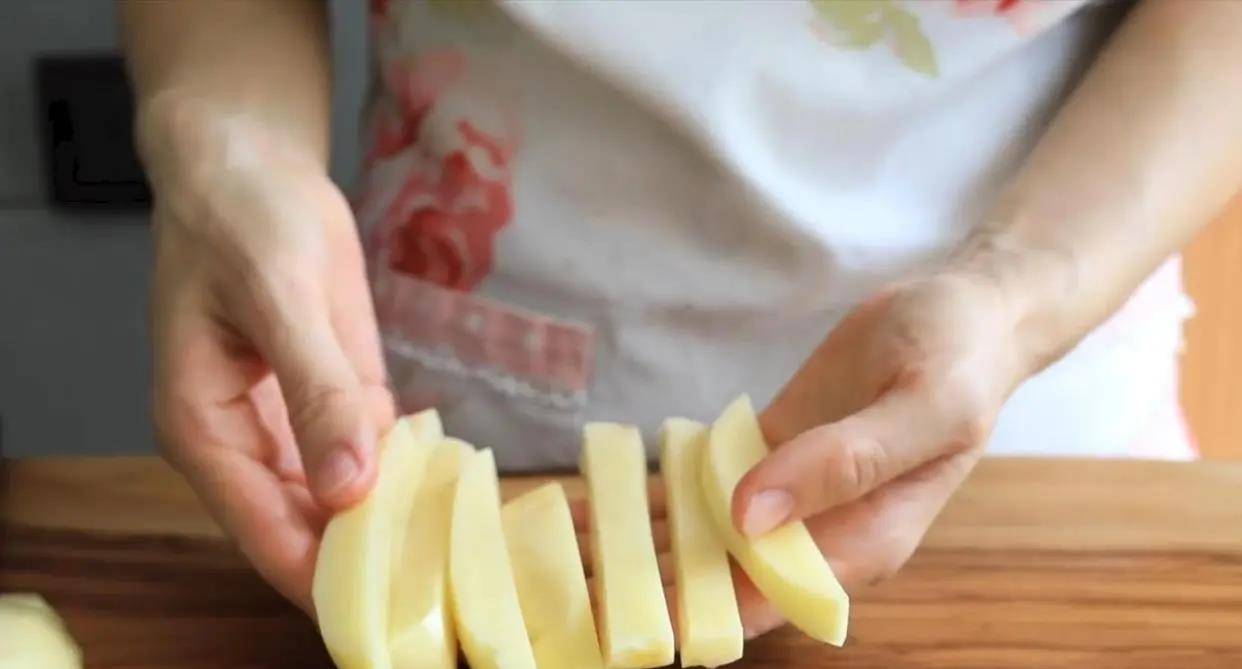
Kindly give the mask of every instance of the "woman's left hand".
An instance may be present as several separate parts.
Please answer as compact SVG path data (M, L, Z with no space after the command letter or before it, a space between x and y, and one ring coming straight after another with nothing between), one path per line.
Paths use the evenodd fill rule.
M910 557L934 518L980 458L995 419L1005 399L1032 369L1018 342L1016 310L999 289L980 276L946 274L891 288L863 303L836 327L761 415L760 422L773 452L740 481L733 499L734 524L745 534L760 535L787 522L803 520L846 588L890 577ZM744 577L737 592L748 637L778 627L782 619Z

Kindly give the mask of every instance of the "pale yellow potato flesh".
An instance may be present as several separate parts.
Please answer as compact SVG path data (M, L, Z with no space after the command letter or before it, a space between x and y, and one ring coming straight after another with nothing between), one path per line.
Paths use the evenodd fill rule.
M391 669L388 622L392 555L394 546L402 546L414 497L412 493L420 485L431 450L426 444L439 442L443 437L441 423L435 411L425 411L398 421L381 442L378 480L366 499L350 509L334 516L325 529L318 555L312 593L320 631L329 652L339 669Z
M744 636L726 548L720 538L703 496L700 472L701 455L709 432L704 424L681 418L670 418L663 424L661 466L667 501L667 510L676 575L675 585L681 666L717 667L741 659L743 652Z
M457 479L463 462L475 452L470 445L452 437L426 445L431 451L425 474L415 494L404 545L394 547L390 596L390 646L393 669L453 669L457 667L457 643L448 596L448 580L450 525Z
M459 476L454 499L450 537L450 588L453 614L461 646L472 669L535 669L536 664L523 619L500 516L498 480L493 455L489 448L467 458Z
M584 429L584 443L580 465L590 492L592 550L601 645L607 665L613 669L642 669L667 665L673 662L674 638L658 567L649 515L646 463L640 434L636 427L609 423L588 423Z
M26 593L0 595L0 669L81 669L83 665L81 651L68 632L60 618L40 595Z
M502 520L524 620L539 669L603 669L604 665L598 641L583 567L568 502L560 483L549 483L508 502L502 509Z
M730 404L712 426L701 470L704 494L719 533L731 553L760 591L789 622L812 638L837 646L844 644L848 623L849 599L803 523L794 521L758 538L746 538L733 526L731 508L734 491L741 478L769 453L749 398L742 396Z

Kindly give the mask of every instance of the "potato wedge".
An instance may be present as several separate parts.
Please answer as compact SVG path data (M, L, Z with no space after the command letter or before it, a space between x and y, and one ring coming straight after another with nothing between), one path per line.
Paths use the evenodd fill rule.
M635 427L609 423L586 424L580 466L590 491L592 549L601 643L607 665L613 669L643 669L671 664L674 656L674 638L655 553L646 489L646 460L639 431Z
M742 396L730 404L712 426L701 472L705 497L719 532L730 552L762 593L789 622L812 638L837 646L844 644L848 623L849 599L803 523L794 521L758 538L746 538L734 527L731 514L733 493L740 479L767 455L768 449L749 398Z
M450 535L450 589L455 623L462 648L472 669L536 669L536 664L523 619L500 516L498 480L493 455L489 448L469 457L463 466L456 486Z
M425 411L398 421L381 442L378 479L369 496L354 507L335 516L326 527L318 555L312 593L320 631L329 652L339 669L391 669L391 660L388 639L388 622L392 555L394 546L402 546L414 497L411 493L420 484L431 449L427 445L442 440L442 427L436 411Z
M676 574L675 585L679 649L681 666L717 667L740 659L743 653L744 635L726 547L720 538L703 496L700 472L701 455L707 441L708 429L702 423L680 418L670 418L663 424L661 465L668 506L668 517Z
M502 521L525 624L539 669L604 669L583 567L568 502L560 483L549 483L507 502L502 509Z
M0 669L81 669L83 665L81 650L69 634L60 618L40 595L19 593L0 595Z
M449 604L448 582L450 526L456 485L462 464L475 453L468 443L447 437L438 443L425 445L431 450L425 474L415 496L408 522L404 546L395 546L390 595L390 646L393 669L455 669L458 665L456 636Z

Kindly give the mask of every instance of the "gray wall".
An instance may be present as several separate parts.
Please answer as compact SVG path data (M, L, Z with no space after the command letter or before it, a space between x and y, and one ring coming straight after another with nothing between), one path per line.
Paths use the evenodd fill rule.
M34 110L35 95L31 80L31 62L43 52L115 50L116 38L112 3L99 0L43 0L13 5L0 26L0 98L7 102L0 109L0 453L6 456L151 452L154 446L149 425L149 372L145 313L151 255L149 228L142 216L93 214L52 210L45 207ZM333 0L335 69L333 176L346 187L353 179L357 164L356 119L365 84L365 1Z

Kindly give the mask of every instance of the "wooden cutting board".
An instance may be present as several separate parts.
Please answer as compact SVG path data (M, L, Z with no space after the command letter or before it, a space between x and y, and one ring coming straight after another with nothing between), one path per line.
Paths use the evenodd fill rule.
M1169 463L998 459L985 461L942 516L909 566L894 580L855 592L851 636L845 650L819 646L790 631L776 632L750 644L738 668L985 669L1052 667L1186 669L1242 667L1242 463ZM227 544L179 478L153 458L25 460L0 464L0 591L40 591L63 614L91 669L314 669L331 667L311 623L267 588ZM509 494L541 479L507 480Z

